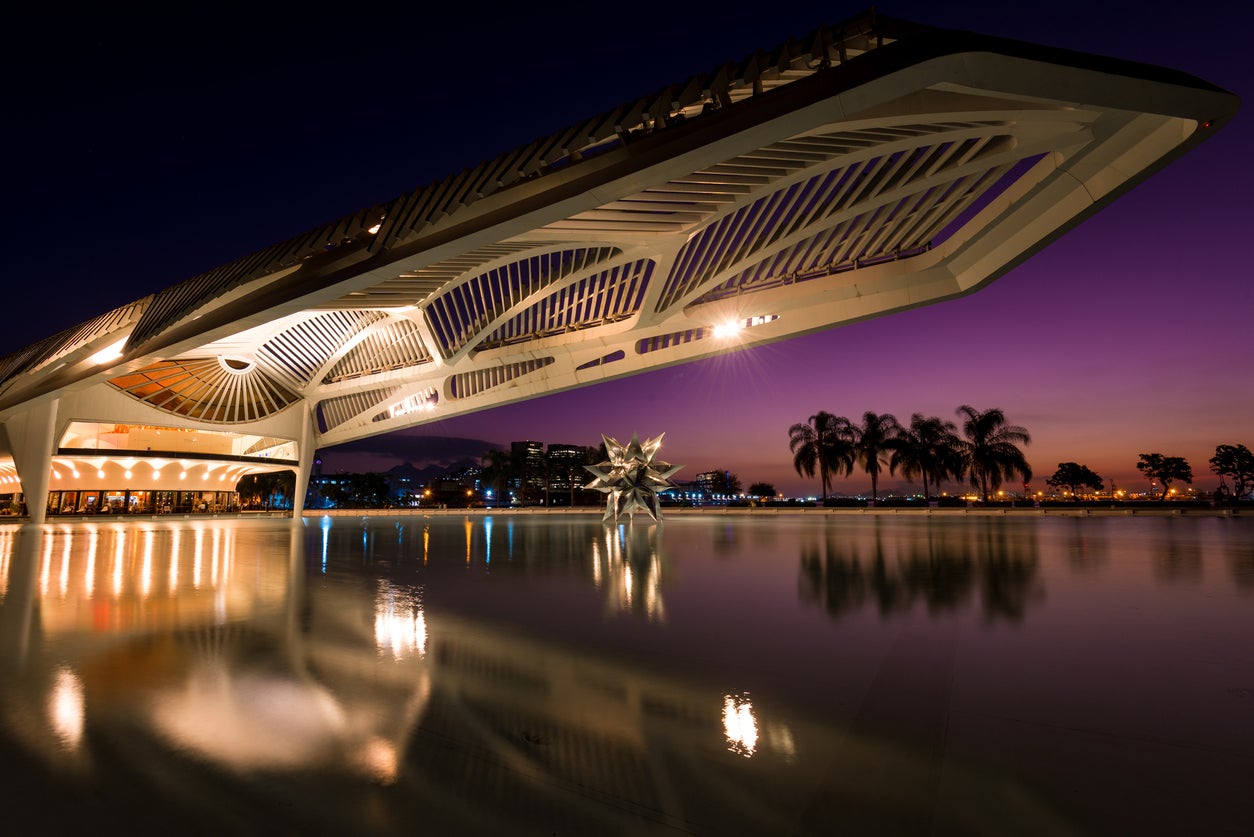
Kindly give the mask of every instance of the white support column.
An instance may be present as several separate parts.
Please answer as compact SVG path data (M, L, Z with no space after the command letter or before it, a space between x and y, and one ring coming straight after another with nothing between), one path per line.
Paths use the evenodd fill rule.
M298 442L298 454L299 464L297 469L293 491L293 521L299 521L303 514L316 448L316 431L314 425L315 420L312 403L307 401L301 406L305 413Z
M44 401L33 402L24 410L6 421L5 428L12 450L12 454L24 495L31 523L40 525L45 521L51 468L51 458L54 448L59 399L54 398Z

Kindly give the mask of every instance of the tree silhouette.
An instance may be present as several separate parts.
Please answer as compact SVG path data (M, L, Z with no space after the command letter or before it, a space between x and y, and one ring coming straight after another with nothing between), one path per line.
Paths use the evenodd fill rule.
M849 438L848 429L850 425L848 419L821 411L809 418L808 423L796 423L789 428L789 445L794 457L794 467L799 475L813 477L817 469L820 477L822 498L825 503L833 473L851 473L854 460L854 450Z
M1026 484L1031 478L1031 469L1018 445L1030 444L1030 435L1024 427L1008 424L1003 411L996 407L982 412L968 405L962 405L956 412L963 417L962 428L965 438L960 447L962 471L969 475L971 485L979 489L985 502L990 499L990 491L999 488L1003 481L1018 474Z
M766 482L756 482L749 485L748 494L751 496L761 498L774 498L777 493L774 485Z
M1162 483L1162 495L1160 499L1164 503L1169 494L1170 483L1176 480L1191 484L1193 475L1189 464L1185 458L1181 457L1165 456L1160 453L1142 453L1136 466L1152 483L1156 480Z
M480 482L491 489L499 504L505 487L514 475L513 462L509 451L497 449L486 451L481 459Z
M1233 497L1238 500L1250 493L1254 488L1254 454L1242 443L1241 445L1220 445L1216 447L1215 454L1209 461L1212 472L1221 477L1230 477L1233 481Z
M897 449L897 437L902 429L896 418L890 414L878 414L869 411L863 414L862 425L850 425L850 433L857 461L870 477L872 485L872 502L877 501L877 489L878 477L883 467L887 467L890 474L894 472L895 466L894 460L884 458Z
M1079 501L1079 489L1083 487L1089 487L1096 491L1101 491L1103 487L1102 478L1086 466L1073 462L1059 463L1056 473L1045 482L1049 486L1069 490L1075 500Z
M961 475L961 462L958 450L960 442L956 434L956 426L935 416L927 417L915 412L908 428L902 428L898 433L890 464L890 471L898 467L905 478L911 480L916 476L922 477L925 500L930 500L929 481L938 489L945 478L959 479Z

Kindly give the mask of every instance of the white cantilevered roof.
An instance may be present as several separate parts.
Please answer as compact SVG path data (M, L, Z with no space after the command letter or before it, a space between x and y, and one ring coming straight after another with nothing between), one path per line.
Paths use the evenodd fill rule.
M449 177L197 276L0 360L0 419L55 393L102 387L171 420L204 425L248 425L308 403L321 444L331 444L478 409L949 298L977 289L1203 137L1236 112L1236 97L1182 73L1008 41L921 27L867 14L664 88ZM740 328L732 344L714 335L724 322Z

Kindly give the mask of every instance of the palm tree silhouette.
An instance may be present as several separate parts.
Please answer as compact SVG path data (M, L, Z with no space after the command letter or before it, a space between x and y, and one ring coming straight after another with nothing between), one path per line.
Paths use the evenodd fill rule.
M969 475L971 486L980 489L985 503L989 500L991 490L999 488L1003 481L1017 474L1027 483L1032 477L1031 469L1018 445L1031 443L1030 435L1024 427L1008 424L1002 409L994 408L981 412L968 405L962 405L956 412L964 417L962 429L966 439L961 444L962 471Z
M920 475L922 479L925 501L930 501L929 483L939 489L941 482L947 478L960 479L962 470L959 449L960 442L953 422L946 421L934 416L925 417L919 413L914 413L909 428L902 428L897 435L897 446L892 453L890 468L900 468L902 475L909 480Z
M794 467L799 475L814 477L817 468L820 477L822 498L825 504L832 474L842 472L849 474L853 468L854 452L849 440L848 428L850 424L847 418L821 411L808 419L808 423L796 423L789 428L789 445L794 457Z
M491 488L499 506L505 487L514 475L513 463L509 451L493 449L488 451L482 456L480 478L481 483Z
M894 472L895 466L892 460L884 461L883 456L895 450L898 446L897 437L902 429L896 418L891 414L878 414L869 411L864 414L861 426L850 425L850 434L854 447L857 461L870 477L872 484L872 502L877 501L877 490L878 476L883 466L887 465L890 474Z

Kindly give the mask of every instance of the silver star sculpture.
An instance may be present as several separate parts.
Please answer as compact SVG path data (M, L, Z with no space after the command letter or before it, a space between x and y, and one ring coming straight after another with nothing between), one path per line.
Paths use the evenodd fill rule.
M684 466L677 466L655 459L664 434L642 443L634 432L631 442L624 446L611 437L602 435L610 459L595 466L583 466L596 478L584 487L608 494L603 522L612 522L625 515L633 515L638 510L645 511L655 522L662 517L658 493L674 486L668 479Z

